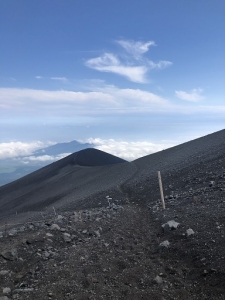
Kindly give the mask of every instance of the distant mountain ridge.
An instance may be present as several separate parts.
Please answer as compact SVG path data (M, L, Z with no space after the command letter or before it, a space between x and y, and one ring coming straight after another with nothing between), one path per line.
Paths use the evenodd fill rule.
M115 184L115 180L113 180L109 171L112 170L112 175L114 169L119 167L121 170L116 177L119 184L123 167L129 163L122 159L102 151L93 148L89 149L85 149L74 153L62 159L48 165L11 183L0 187L0 214L4 213L4 211L8 211L8 213L21 212L41 209L58 200L65 205L68 198L74 199L74 192L77 196L81 197L87 193L91 195L95 193L104 185L106 188L110 188Z
M170 192L170 187L185 190L190 193L189 187L186 183L187 179L196 172L194 180L203 173L205 177L202 183L203 190L208 185L208 181L213 180L215 172L219 178L224 176L223 164L225 160L224 154L225 144L225 130L217 132L150 155L145 156L132 162L128 162L99 150L93 149L85 149L72 154L62 159L52 163L26 176L4 186L0 187L0 215L30 212L36 212L42 210L51 209L52 205L58 209L64 210L83 209L93 207L97 207L98 205L107 204L106 195L114 196L116 200L124 202L129 198L133 202L141 200L143 204L147 201L156 201L159 197L159 188L157 178L157 172L160 170L162 174L165 190L171 199L174 194ZM218 191L223 193L223 189Z
M67 153L67 154L76 152L84 149L93 147L95 145L88 143L82 143L75 140L70 142L58 143L54 145L43 148L33 152L30 156L22 157L22 156L15 159L14 158L10 159L4 159L0 160L0 186L4 185L20 178L47 165L51 163L52 161L56 161L60 159L60 155ZM46 156L49 156L49 161L48 159ZM44 158L42 161L42 155ZM32 157L32 159L28 159ZM34 159L37 158L37 160Z
M34 156L50 155L50 156L54 155L58 155L64 153L73 153L84 149L93 147L95 145L88 143L81 143L75 140L74 141L61 143L58 143L54 145L41 149L38 150L33 153Z

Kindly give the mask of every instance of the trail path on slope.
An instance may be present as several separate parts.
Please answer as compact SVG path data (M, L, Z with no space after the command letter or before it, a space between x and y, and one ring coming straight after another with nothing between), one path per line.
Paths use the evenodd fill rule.
M128 202L130 202L130 197L129 193L126 189L126 184L130 181L135 178L135 177L138 173L140 170L139 166L137 165L133 162L129 163L135 166L135 168L134 173L130 175L131 176L127 178L124 182L120 184L119 189L119 190L125 197Z

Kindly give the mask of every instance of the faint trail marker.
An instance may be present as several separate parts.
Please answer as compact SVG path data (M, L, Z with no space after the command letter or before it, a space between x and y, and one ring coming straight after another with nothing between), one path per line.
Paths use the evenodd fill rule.
M56 217L56 214L57 216L56 211L54 207L53 205L53 210Z
M159 183L160 193L162 202L162 206L164 210L165 208L165 204L163 190L162 182L161 175L160 171L158 171L158 177Z
M107 202L108 200L109 208L111 205L110 200L111 200L113 199L108 196L106 196Z

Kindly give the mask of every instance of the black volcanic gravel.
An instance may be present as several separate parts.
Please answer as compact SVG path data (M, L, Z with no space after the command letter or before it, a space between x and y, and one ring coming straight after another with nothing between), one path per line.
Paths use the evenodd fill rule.
M225 191L225 130L213 134L152 155L147 156L130 163L98 167L75 167L61 164L55 176L47 178L39 186L39 180L26 187L25 181L18 189L11 190L8 184L9 196L0 197L0 203L7 203L11 208L10 212L15 212L14 205L26 191L30 199L25 201L31 211L32 205L37 204L36 212L28 214L26 210L21 215L25 221L28 217L33 220L42 217L42 222L25 225L19 233L18 228L15 234L4 236L4 217L1 218L3 236L0 240L0 300L4 288L8 287L12 290L6 295L10 299L70 299L193 299L225 299ZM157 175L157 170L161 170L166 205L166 209L162 210ZM170 229L167 224L163 230L162 225L172 220L179 223L178 229ZM12 222L20 219L20 213L7 219ZM61 228L54 230L49 230L54 222ZM49 203L45 202L52 193L53 197ZM52 205L56 208L57 216L53 214ZM37 174L41 179L41 171ZM20 203L22 212L24 207ZM3 210L2 215L8 212ZM44 203L48 205L46 209Z

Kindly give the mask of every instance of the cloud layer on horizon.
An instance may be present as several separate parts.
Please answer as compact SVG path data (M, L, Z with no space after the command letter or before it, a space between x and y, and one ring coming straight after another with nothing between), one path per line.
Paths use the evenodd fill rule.
M56 143L48 142L49 143L39 141L29 142L12 141L10 142L4 143L0 143L0 159L13 158L30 155L35 151L54 144Z
M83 141L78 141L81 143L92 143L95 148L119 157L124 159L130 161L149 154L163 150L174 145L170 142L164 143L154 143L146 141L139 141L133 142L110 139L90 138ZM0 159L18 159L25 164L36 162L52 162L63 158L72 153L62 153L58 155L50 156L52 155L44 155L46 154L35 156L34 153L35 151L49 146L57 143L51 142L45 143L38 141L29 142L25 143L17 141L17 142L0 143Z
M92 143L94 144L96 149L106 152L124 159L130 161L134 160L141 157L157 152L173 146L174 146L174 144L167 142L169 143L154 143L146 141L141 141L131 142L112 139L88 138L90 139L85 140L85 142Z
M133 113L137 114L139 113L188 114L195 114L199 113L204 114L212 113L218 115L224 114L225 110L225 105L213 105L205 103L199 104L198 103L202 97L199 90L193 90L194 92L189 94L181 91L177 91L179 96L185 98L186 101L178 104L154 93L144 90L128 88L118 88L114 86L106 85L101 87L92 87L92 91L84 92L79 92L68 90L40 90L24 88L0 88L0 123L8 122L10 118L23 122L26 117L33 118L38 117L50 119L84 116L115 115Z

